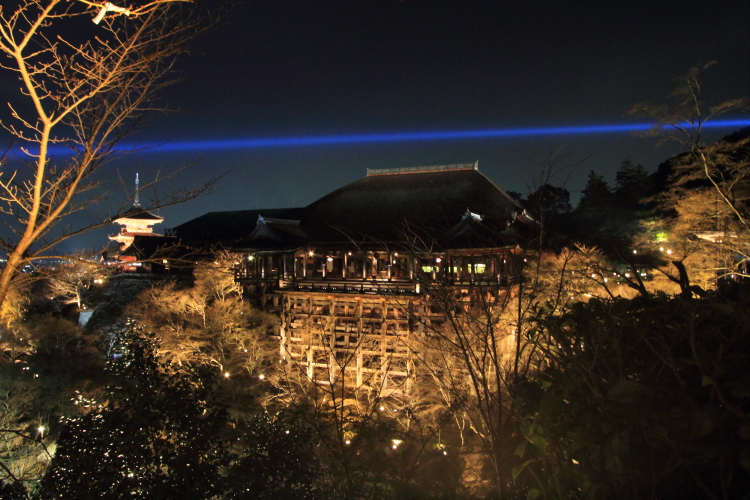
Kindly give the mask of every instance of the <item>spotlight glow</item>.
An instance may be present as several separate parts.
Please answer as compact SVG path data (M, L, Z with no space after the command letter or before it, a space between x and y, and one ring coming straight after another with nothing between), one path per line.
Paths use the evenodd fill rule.
M123 144L121 150L141 150L145 152L163 153L218 150L231 150L327 146L361 144L459 140L476 140L551 136L597 134L612 134L642 132L652 129L654 125L650 123L632 123L628 124L616 124L523 128L411 132L285 137L203 140L192 140L156 143ZM725 128L729 129L750 126L750 118L705 122L702 128L711 129ZM70 154L70 149L61 145L54 145L49 149L52 154ZM691 127L689 123L684 123L686 129Z
M643 132L652 129L654 124L648 123L632 124L594 125L526 128L471 130L391 133L292 137L233 139L171 142L160 145L152 144L143 146L154 147L154 152L171 152L199 150L253 149L310 146L322 146L377 143L412 142L450 140L491 139L545 136ZM704 124L703 128L730 128L750 126L750 118L709 122Z

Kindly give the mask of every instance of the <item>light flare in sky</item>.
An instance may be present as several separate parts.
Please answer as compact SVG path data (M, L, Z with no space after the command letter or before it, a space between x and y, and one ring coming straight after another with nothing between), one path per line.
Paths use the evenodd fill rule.
M146 152L162 153L196 151L224 150L324 146L383 143L459 140L472 140L591 134L610 134L644 132L654 127L649 123L620 124L492 129L411 132L356 134L300 136L296 137L265 137L251 138L171 141L160 143L123 144L118 150L142 149ZM704 129L735 128L750 126L750 118L706 122L702 125ZM63 154L70 151L62 146L51 147L53 154Z

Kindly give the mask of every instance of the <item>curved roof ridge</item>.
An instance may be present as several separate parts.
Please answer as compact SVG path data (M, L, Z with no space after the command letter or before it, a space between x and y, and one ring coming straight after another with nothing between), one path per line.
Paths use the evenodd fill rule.
M473 163L449 164L445 165L427 166L379 169L367 169L367 177L379 175L393 175L430 172L465 170L474 170L478 171L478 160Z
M496 184L488 177L481 172L477 169L476 171L490 183L508 199L514 205L519 208L523 209L522 205L516 200L508 194L505 190L501 188Z

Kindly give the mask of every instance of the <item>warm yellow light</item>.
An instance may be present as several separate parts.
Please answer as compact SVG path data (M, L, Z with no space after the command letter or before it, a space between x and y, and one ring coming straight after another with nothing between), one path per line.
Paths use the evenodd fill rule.
M439 257L434 260L438 263L442 262L442 259Z
M313 256L314 254L314 252L313 251L309 251L309 256Z
M229 378L230 374L229 372L225 372L224 375L225 378Z
M266 379L265 378L265 377L262 373L260 376L259 374L259 379L262 380Z

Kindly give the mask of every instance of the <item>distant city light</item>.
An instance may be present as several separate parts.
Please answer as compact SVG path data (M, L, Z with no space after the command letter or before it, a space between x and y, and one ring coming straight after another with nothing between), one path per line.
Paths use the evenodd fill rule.
M376 143L411 142L445 140L466 140L567 135L627 133L650 130L654 127L652 123L631 123L627 124L615 124L489 129L381 133L284 137L273 137L180 141L156 143L124 144L122 150L141 149L145 152L165 153L204 150L253 149L267 148L317 146ZM750 117L730 120L718 120L702 124L702 128L738 128L750 125ZM50 148L50 154L64 154L69 152L66 146L58 145ZM35 149L25 146L32 155ZM692 127L690 123L683 123L688 128Z

